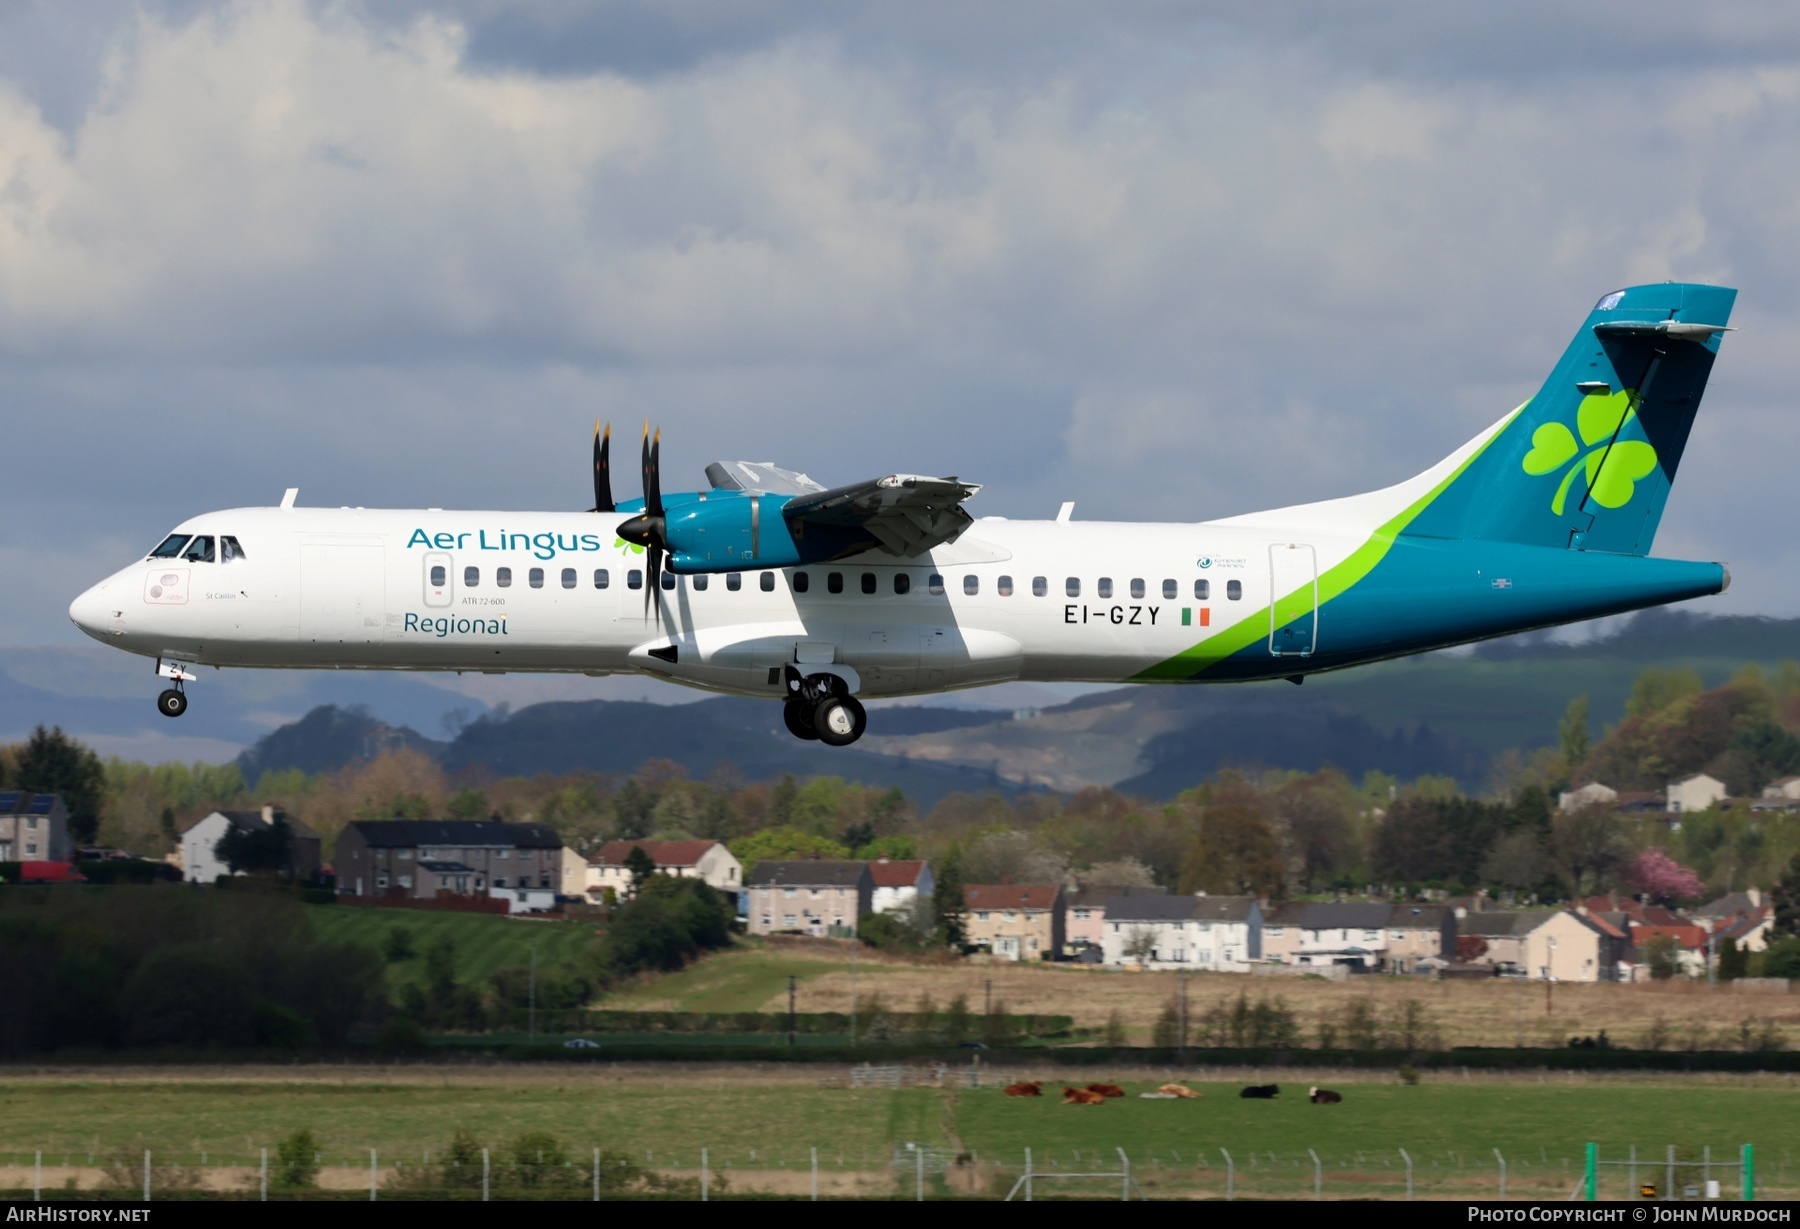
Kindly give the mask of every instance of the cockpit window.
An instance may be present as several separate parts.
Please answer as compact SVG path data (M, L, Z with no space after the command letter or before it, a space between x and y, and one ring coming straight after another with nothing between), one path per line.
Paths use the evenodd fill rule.
M183 548L189 540L189 535L181 534L171 534L154 550L150 553L149 558L174 558L179 556Z
M206 562L210 563L215 561L214 540L211 535L201 535L193 538L180 556L185 560L195 562Z
M234 536L221 536L220 541L220 561L226 563L241 560L246 557L242 546Z

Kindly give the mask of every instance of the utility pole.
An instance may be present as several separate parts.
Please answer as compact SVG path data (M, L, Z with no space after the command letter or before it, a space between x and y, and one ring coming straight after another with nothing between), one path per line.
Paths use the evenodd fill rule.
M992 1014L992 981L991 977L984 980L984 1018L989 1018Z
M1189 1031L1188 982L1185 968L1179 974L1180 997L1179 1048L1180 1061L1185 1065Z
M791 973L788 977L788 1045L792 1048L795 1044L796 1022L796 976Z
M534 938L530 944L529 1000L528 1015L528 1041L535 1043L535 1001L536 963L536 947Z

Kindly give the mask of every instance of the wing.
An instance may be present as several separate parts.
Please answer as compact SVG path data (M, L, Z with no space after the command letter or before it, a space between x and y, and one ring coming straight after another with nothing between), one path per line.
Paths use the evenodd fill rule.
M803 495L825 491L824 487L803 473L783 469L769 462L715 461L706 467L706 476L714 490L736 490L756 494L783 495Z
M796 541L805 537L805 526L817 526L841 533L847 530L865 532L882 551L897 556L915 556L943 543L954 541L973 521L960 504L981 488L953 477L937 478L914 475L892 475L871 481L795 496L781 510Z

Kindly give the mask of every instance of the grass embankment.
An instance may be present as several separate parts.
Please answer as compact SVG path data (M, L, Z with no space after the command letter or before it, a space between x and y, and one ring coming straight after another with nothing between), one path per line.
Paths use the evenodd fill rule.
M1222 1194L1225 1148L1235 1160L1239 1195L1310 1194L1313 1148L1323 1164L1327 1195L1397 1195L1403 1188L1402 1147L1412 1155L1418 1194L1492 1195L1497 1181L1496 1147L1508 1158L1510 1193L1566 1197L1579 1172L1584 1144L1595 1140L1606 1159L1622 1159L1635 1144L1648 1180L1660 1181L1664 1148L1673 1143L1685 1161L1710 1146L1716 1161L1733 1161L1742 1142L1757 1146L1763 1194L1789 1196L1794 1142L1800 1135L1800 1081L1790 1077L1555 1078L1430 1076L1413 1088L1385 1076L1282 1074L1283 1096L1276 1101L1240 1101L1240 1080L1188 1079L1204 1096L1198 1101L1113 1100L1092 1108L1062 1106L1055 1067L1041 1071L1051 1080L1043 1099L1006 1099L998 1089L821 1089L813 1075L775 1069L674 1067L579 1070L500 1068L444 1071L317 1069L218 1073L127 1070L92 1075L16 1075L0 1082L0 1166L28 1166L39 1148L49 1166L78 1168L151 1147L163 1164L245 1165L293 1129L315 1131L327 1162L357 1181L375 1147L384 1166L442 1155L454 1131L464 1128L497 1149L527 1131L550 1131L576 1157L595 1147L618 1149L660 1169L692 1171L705 1147L716 1170L736 1175L737 1189L800 1189L768 1175L805 1169L812 1147L828 1172L857 1171L885 1183L888 1159L909 1141L969 1157L947 1189L973 1194L1002 1192L1018 1177L1027 1147L1039 1172L1116 1168L1121 1147L1150 1195ZM1345 1095L1341 1106L1313 1106L1304 1100L1306 1082L1327 1080ZM1604 1195L1624 1196L1625 1171L1606 1169ZM1041 1187L1038 1194L1093 1194L1096 1183ZM1121 1081L1133 1095L1181 1072ZM910 1166L897 1181L910 1194ZM1075 1079L1115 1078L1096 1070Z
M390 991L409 983L425 984L425 951L445 936L456 944L456 977L466 984L480 984L499 968L529 964L532 943L536 944L539 970L545 971L562 964L579 965L595 940L594 927L582 923L514 920L499 916L329 905L305 907L315 932L324 940L366 943L379 952L391 932L400 927L410 932L414 956L387 965Z

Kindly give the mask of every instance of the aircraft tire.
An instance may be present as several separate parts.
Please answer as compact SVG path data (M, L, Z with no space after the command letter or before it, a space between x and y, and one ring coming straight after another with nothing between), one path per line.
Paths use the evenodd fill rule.
M811 707L802 702L791 701L784 704L784 720L788 730L797 738L807 741L817 741L820 736L813 724Z
M160 693L157 699L158 711L167 717L174 718L179 717L184 714L188 706L188 701L184 693L175 689L169 688Z
M854 697L831 695L821 700L812 712L812 724L820 741L832 746L846 746L858 740L866 730L867 722L866 710Z

